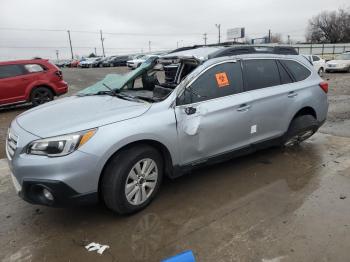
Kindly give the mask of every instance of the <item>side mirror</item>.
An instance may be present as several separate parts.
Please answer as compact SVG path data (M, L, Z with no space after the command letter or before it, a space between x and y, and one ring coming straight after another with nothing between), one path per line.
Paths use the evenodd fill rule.
M196 108L192 107L187 107L185 108L185 112L187 115L191 115L195 113L196 113Z

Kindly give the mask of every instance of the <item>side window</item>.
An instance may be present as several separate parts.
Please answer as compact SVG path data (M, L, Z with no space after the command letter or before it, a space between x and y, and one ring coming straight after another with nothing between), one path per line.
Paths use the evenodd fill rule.
M0 66L0 79L5 78L13 77L17 76L22 75L25 73L23 67L20 65L4 65Z
M26 70L30 73L33 73L40 72L44 71L44 68L41 66L37 64L27 64L24 66Z
M314 62L319 61L321 59L317 56L312 56Z
M285 84L292 83L293 81L293 80L289 74L280 62L277 62L279 72L281 81L281 84Z
M255 60L249 60L243 61L243 68L245 83L244 87L246 91L254 90L274 86L281 84L280 79L279 73L276 61L271 59L257 59Z
M183 94L179 99L179 103L182 104L194 103L212 99L230 95L239 93L243 91L243 82L241 68L239 62L227 62L229 63L220 64L213 67L209 69L200 76L192 83L191 88L187 88Z
M299 63L295 61L289 60L282 60L282 62L292 74L296 81L300 81L304 80L311 75L311 72L305 67Z

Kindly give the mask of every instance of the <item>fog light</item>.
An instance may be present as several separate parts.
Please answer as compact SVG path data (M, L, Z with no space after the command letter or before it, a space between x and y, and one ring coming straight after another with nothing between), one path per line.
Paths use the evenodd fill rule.
M54 198L52 194L48 189L44 188L43 190L43 194L46 199L50 201L53 201L54 199Z

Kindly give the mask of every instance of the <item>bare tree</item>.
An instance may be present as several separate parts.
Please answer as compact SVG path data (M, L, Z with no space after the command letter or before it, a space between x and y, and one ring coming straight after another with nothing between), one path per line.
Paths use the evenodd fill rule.
M320 43L335 43L348 42L350 39L350 12L343 9L339 9L338 11L325 11L317 15L310 20L307 28L306 37L307 41L311 42Z
M279 33L274 33L276 34L272 34L271 39L271 43L282 43L282 35Z

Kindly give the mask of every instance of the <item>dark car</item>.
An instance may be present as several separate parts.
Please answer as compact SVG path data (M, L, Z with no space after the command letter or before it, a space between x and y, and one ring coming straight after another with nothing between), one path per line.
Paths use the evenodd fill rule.
M7 105L31 102L35 106L45 103L54 99L54 97L68 92L68 85L63 79L62 73L57 66L51 64L48 60L42 59L34 59L32 60L24 60L4 62L0 62L0 107Z
M130 58L129 56L118 56L116 57L112 58L114 59L109 60L109 66L113 67L114 66L126 66L127 62Z

